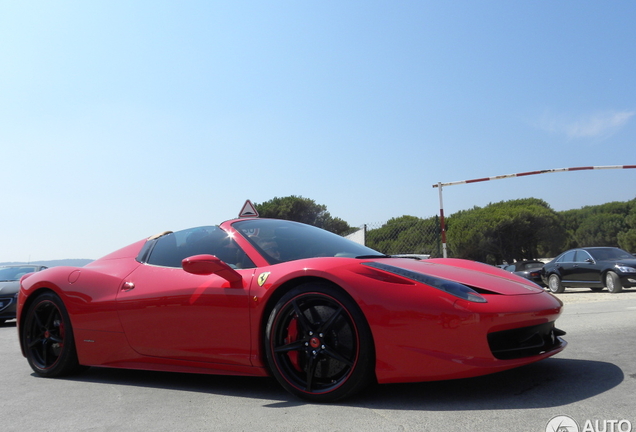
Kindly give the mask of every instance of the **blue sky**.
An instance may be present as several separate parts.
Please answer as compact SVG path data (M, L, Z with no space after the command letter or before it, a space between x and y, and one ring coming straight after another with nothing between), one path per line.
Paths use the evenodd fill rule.
M247 198L257 203L295 194L312 199L352 225L382 222L405 214L427 218L439 213L439 195L433 184L530 171L583 166L636 165L636 2L561 1L557 2L465 1L230 1L0 1L0 141L3 163L0 172L4 202L0 227L0 262L97 257L157 232L217 223L236 216ZM636 198L636 169L547 174L444 188L445 214L508 199L537 197L559 210Z

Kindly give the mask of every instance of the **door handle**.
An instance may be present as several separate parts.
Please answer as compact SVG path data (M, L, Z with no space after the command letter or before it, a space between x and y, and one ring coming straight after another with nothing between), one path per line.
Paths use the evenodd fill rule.
M129 291L135 288L135 284L133 282L127 281L122 286L121 290L124 291Z

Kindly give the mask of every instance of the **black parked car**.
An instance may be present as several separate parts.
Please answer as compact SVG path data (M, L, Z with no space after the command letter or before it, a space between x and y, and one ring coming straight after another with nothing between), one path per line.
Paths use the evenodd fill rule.
M606 286L611 293L618 293L624 288L636 286L636 257L621 249L612 247L591 247L568 250L548 263L544 265L541 276L543 281L552 293L562 293L566 287L588 287L595 291L600 291Z
M545 264L543 262L534 260L528 261L520 261L513 264L507 265L502 268L505 270L511 272L517 275L521 276L534 282L541 286L544 286L541 276L541 270Z
M16 309L20 278L27 273L36 272L47 268L46 266L25 264L26 265L16 265L0 266L0 325L6 321L16 318Z

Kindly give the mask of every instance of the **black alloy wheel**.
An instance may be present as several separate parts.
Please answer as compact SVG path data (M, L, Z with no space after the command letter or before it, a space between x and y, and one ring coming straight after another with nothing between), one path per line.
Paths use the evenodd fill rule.
M39 375L45 377L55 377L67 375L78 371L82 368L78 362L70 319L62 301L56 294L48 292L39 295L29 306L21 333L27 359L32 369Z
M374 380L374 352L372 338L367 322L356 304L338 289L327 283L306 283L290 291L278 302L270 314L266 329L265 347L268 364L272 373L282 386L296 396L315 402L331 402L352 395Z

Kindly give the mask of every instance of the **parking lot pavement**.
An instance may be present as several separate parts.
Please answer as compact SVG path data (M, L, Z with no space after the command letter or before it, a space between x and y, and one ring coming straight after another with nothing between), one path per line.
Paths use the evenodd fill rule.
M629 299L636 299L636 288L626 289L620 293L616 294L609 293L606 289L600 292L594 292L587 288L566 288L564 293L554 294L565 304L580 303L608 301L621 301Z

